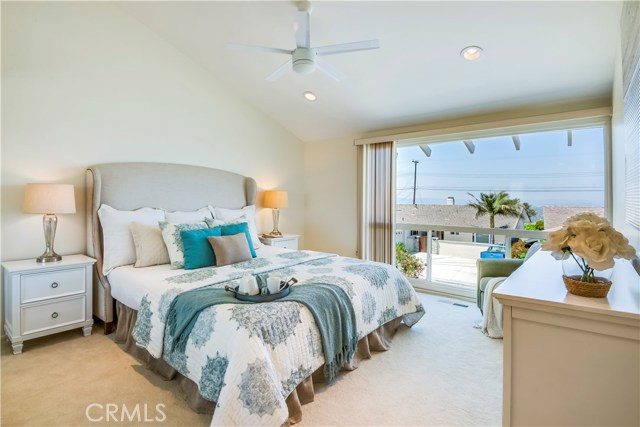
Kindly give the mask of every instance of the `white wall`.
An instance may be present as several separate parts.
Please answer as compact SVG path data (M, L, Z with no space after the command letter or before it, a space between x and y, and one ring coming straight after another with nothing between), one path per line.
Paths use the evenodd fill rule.
M219 83L204 69L113 5L105 2L2 2L2 189L1 260L36 258L44 249L41 215L28 215L20 212L24 188L27 182L71 183L76 186L77 215L60 215L55 249L60 254L85 253L84 172L86 167L95 163L136 161L182 163L219 168L254 177L261 189L279 188L289 190L290 206L282 211L280 228L286 232L304 234L304 204L303 144L289 132L235 96ZM259 211L259 229L269 232L272 228L270 210Z
M356 160L357 151L352 139L335 140L314 142L305 144L304 160L305 174L305 241L308 249L336 253L345 256L356 257L357 241L357 181Z
M630 240L630 244L636 248L636 252L640 255L640 230L635 228L625 220L625 192L626 188L625 177L625 161L626 143L624 123L624 108L622 74L622 58L620 45L618 45L618 50L616 58L612 99L613 106L612 125L612 180L613 192L612 196L613 206L613 226Z
M77 214L59 216L55 248L59 254L86 253L84 175L87 166L105 162L136 161L179 163L219 168L254 177L260 189L284 189L289 191L289 208L282 211L280 229L286 232L302 234L304 230L304 204L303 143L286 130L235 96L213 78L208 72L116 7L106 2L2 2L2 27L1 240L1 261L38 257L44 250L42 216L23 214L21 208L25 184L29 182L69 183L76 186ZM270 209L258 209L258 231L270 231L272 227Z

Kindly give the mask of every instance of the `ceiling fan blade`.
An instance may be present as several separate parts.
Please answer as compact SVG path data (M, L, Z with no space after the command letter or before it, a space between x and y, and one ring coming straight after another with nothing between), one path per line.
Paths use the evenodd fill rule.
M339 71L325 61L319 58L316 58L315 63L317 68L331 77L337 81L340 81L346 78L345 74Z
M292 59L289 59L288 61L283 64L278 68L270 75L265 79L269 81L274 81L278 79L283 76L286 72L292 69Z
M230 49L247 51L267 53L271 53L292 54L292 51L284 49L268 47L260 46L249 45L233 44L226 44L226 48Z
M309 11L297 11L295 17L297 29L296 32L296 47L309 48L310 46L310 38L309 15Z
M364 41L340 44L324 46L315 48L316 55L330 55L358 51L377 49L380 47L378 40L367 40L369 41Z

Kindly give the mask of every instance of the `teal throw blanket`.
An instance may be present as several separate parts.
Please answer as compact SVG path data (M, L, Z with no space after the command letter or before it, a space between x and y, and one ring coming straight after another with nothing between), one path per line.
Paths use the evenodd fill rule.
M292 301L299 302L306 306L312 314L320 333L325 361L324 373L325 379L328 383L333 383L342 364L350 360L357 348L357 335L355 313L351 302L345 291L336 285L323 283L295 285L286 297L270 302L274 303ZM167 325L168 331L173 340L173 349L184 353L189 336L201 311L214 305L223 304L257 304L250 302L237 300L231 293L218 288L202 288L179 294L172 302L168 312Z

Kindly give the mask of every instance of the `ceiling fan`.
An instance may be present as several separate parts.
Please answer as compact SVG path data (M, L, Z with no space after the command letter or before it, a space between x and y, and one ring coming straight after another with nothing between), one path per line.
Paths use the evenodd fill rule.
M323 56L374 49L379 49L379 40L372 40L316 47L311 47L309 20L311 9L309 1L299 1L298 10L295 14L296 30L295 37L297 47L293 50L260 46L231 44L227 44L227 48L252 51L286 54L292 56L265 79L269 81L274 81L283 76L287 71L292 70L301 74L311 74L316 68L338 81L343 80L346 76L321 58Z

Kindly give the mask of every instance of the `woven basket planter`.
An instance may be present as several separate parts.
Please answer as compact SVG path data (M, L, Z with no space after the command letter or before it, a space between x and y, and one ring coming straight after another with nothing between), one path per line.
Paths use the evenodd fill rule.
M602 298L606 297L612 284L612 282L601 277L595 277L596 282L594 283L580 281L580 276L569 276L563 275L563 281L568 292L574 295L597 298Z

